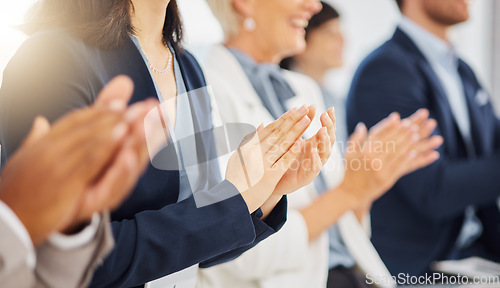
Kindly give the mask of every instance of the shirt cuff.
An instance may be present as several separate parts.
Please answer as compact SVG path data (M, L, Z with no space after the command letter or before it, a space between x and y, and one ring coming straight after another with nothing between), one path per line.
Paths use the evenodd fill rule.
M95 213L92 218L91 223L80 232L76 234L72 235L66 235L59 233L54 233L49 237L48 242L57 248L63 250L73 250L87 245L92 242L96 235L98 230L101 219L101 216L97 213Z
M19 239L27 249L27 264L30 269L34 269L36 265L36 255L34 246L30 236L27 230L24 225L14 212L7 206L4 202L0 201L0 219L3 219L5 223L9 226L12 231Z

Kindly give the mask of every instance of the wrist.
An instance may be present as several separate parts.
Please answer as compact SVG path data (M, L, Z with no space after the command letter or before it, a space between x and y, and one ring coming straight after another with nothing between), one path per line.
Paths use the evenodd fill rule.
M266 202L267 202L271 195L262 193L262 189L261 189L254 187L241 192L240 193L240 194L245 202L250 213L250 214L254 212L258 209Z
M263 214L264 215L260 218L263 220L266 219L269 214L273 211L276 205L280 202L283 197L283 195L273 193L264 203L261 207L260 207Z
M338 186L335 190L335 201L343 201L348 209L346 210L354 210L361 206L362 206L369 202L365 199L363 199L359 196L360 194L353 188L347 185L346 185L344 181L342 184Z

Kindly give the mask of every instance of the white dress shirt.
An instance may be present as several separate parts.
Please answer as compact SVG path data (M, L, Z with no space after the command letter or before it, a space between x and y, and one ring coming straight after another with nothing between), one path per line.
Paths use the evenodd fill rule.
M413 41L426 58L437 75L444 89L454 117L458 127L467 144L472 144L471 137L470 119L468 109L464 88L461 78L458 72L458 58L455 50L453 46L423 28L408 18L403 16L399 26Z

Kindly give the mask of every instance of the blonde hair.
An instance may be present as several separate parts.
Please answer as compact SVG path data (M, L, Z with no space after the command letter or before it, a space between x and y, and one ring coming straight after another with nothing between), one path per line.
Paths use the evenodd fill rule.
M241 16L236 12L232 4L232 0L206 0L208 5L219 22L222 28L226 40L232 36L239 34L239 24Z

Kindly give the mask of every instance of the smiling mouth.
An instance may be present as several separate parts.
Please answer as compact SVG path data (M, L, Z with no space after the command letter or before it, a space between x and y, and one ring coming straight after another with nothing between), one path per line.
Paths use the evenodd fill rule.
M291 20L292 25L297 28L304 29L308 26L309 23L310 22L304 19L300 19L296 18Z

